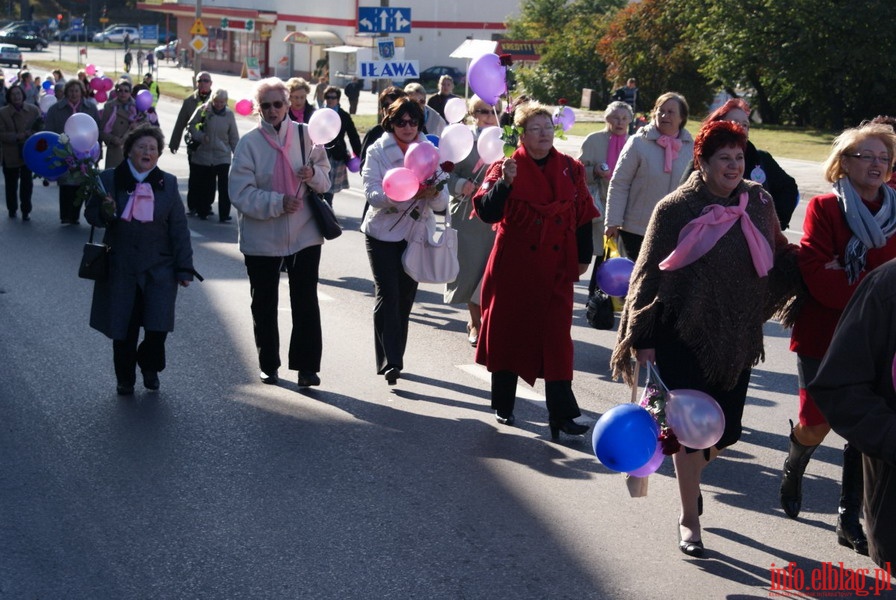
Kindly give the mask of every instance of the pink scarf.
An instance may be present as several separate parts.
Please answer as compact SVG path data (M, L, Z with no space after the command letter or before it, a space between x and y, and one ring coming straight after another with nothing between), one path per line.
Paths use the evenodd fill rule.
M609 167L609 171L611 174L615 171L615 167L622 150L627 140L627 135L619 135L611 134L608 146L607 155L607 163Z
M669 173L672 171L672 163L678 156L679 151L682 146L681 140L667 135L661 135L657 140L658 145L665 149L665 155L664 172Z
M675 270L691 264L709 251L716 243L733 225L735 221L739 220L750 251L754 267L760 277L766 276L773 265L773 252L767 240L753 223L746 211L748 200L748 192L742 192L739 205L726 207L716 204L708 205L700 216L689 222L680 232L675 250L658 265L661 270Z
M154 194L150 184L144 182L136 184L135 190L130 196L127 204L121 216L121 220L128 221L135 219L140 222L152 222L154 211Z
M289 151L296 126L285 118L280 127L287 127L284 143L282 147L275 138L271 136L259 125L259 130L270 146L278 152L277 159L274 167L272 185L273 191L290 195L298 194L299 182L295 172L292 167Z

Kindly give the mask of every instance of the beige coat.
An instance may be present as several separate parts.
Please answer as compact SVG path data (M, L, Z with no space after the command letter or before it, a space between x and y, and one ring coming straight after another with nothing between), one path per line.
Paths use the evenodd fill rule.
M34 131L35 122L39 119L40 113L37 107L26 102L21 110L17 110L11 105L4 106L0 111L0 142L2 149L3 165L8 168L17 168L24 165L21 148L25 141Z
M117 100L106 102L98 125L99 129L100 139L106 146L105 159L105 165L107 169L116 167L124 160L123 143L129 131L135 126L137 113L135 101L130 99L123 104Z

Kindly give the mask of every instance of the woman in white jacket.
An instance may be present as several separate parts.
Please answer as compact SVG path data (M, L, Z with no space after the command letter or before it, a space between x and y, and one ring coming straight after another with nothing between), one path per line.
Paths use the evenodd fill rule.
M288 272L293 327L290 340L288 364L290 370L298 370L298 387L320 385L319 375L322 346L320 314L317 296L318 271L323 238L317 226L309 205L304 199L309 188L320 193L329 189L329 162L323 147L313 145L306 126L287 119L288 92L284 82L274 77L257 83L254 100L261 117L258 127L241 138L236 147L231 168L229 186L231 201L238 212L239 246L244 256L251 289L251 307L262 382L269 384L277 384L279 365L278 293L281 268Z
M209 101L199 105L188 123L188 129L193 139L200 144L192 154L191 159L200 188L195 190L198 216L204 221L210 214L217 189L218 197L219 221L223 223L231 220L231 205L228 189L228 174L233 154L239 140L239 133L233 111L227 107L228 94L226 90L216 89L212 93Z
M366 246L375 286L374 326L377 373L384 376L389 385L394 385L400 376L407 339L409 320L418 285L402 268L402 255L407 245L406 239L415 220L423 219L431 230L436 226L433 210L442 211L448 206L448 189L439 190L434 186L422 186L413 198L405 202L396 202L389 198L383 190L383 178L389 169L403 166L405 153L413 142L429 143L420 131L424 116L422 106L405 96L394 101L386 111L382 123L385 133L368 150L362 174L365 195L370 208L365 215L360 230L366 235Z

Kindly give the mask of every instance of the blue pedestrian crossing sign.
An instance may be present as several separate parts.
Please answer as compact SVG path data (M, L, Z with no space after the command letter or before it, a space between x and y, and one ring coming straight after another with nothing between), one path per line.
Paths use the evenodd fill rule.
M411 33L411 9L395 7L358 7L358 33Z

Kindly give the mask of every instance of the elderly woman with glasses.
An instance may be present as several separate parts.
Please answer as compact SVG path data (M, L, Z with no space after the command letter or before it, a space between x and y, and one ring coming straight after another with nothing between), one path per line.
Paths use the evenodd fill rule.
M789 517L796 518L801 510L803 474L812 455L831 428L806 388L814 378L833 336L834 330L848 302L865 276L877 267L896 257L896 191L886 185L893 171L893 161L896 154L896 135L889 125L869 123L844 131L834 140L831 153L825 163L825 176L834 186L831 193L812 198L807 205L800 248L800 270L809 292L792 331L791 350L796 352L799 380L799 423L791 429L789 451L784 465L780 496L782 508ZM844 448L838 521L836 531L839 543L861 554L868 554L866 537L859 521L862 505L863 476L861 452L849 444Z
M255 89L255 106L261 116L258 126L240 139L234 153L230 174L230 199L238 214L239 246L243 254L249 280L254 333L262 383L278 384L278 370L281 364L278 319L279 282L282 268L288 273L292 322L288 362L290 370L298 371L298 387L320 386L319 375L322 351L322 335L317 289L321 249L324 239L315 221L310 203L305 200L309 190L322 193L329 187L329 164L324 149L313 144L307 126L288 119L288 89L278 77L259 81Z
M447 125L446 121L442 117L437 111L426 104L426 92L424 87L419 83L410 83L405 86L404 90L409 97L420 105L424 113L423 123L421 129L423 133L437 136L441 136L442 132Z
M132 88L130 81L122 79L115 86L115 97L105 103L99 125L100 139L106 146L106 156L105 165L107 169L114 168L124 160L123 142L126 136L137 124L137 110L135 101L131 94Z
M494 162L473 197L476 213L484 222L496 224L496 238L485 270L481 294L482 320L475 360L491 371L491 406L499 423L513 426L517 381L519 377L532 386L537 378L545 379L545 394L551 435L556 441L561 431L569 435L583 435L589 427L574 421L581 413L571 387L573 375L573 344L571 335L574 282L588 269L592 253L591 222L599 213L587 188L584 169L580 162L554 149L554 126L550 110L532 100L514 111L514 125L520 132L520 145L511 158Z
M448 191L431 186L422 186L411 200L400 202L388 197L383 188L383 179L390 169L403 166L405 154L412 143L429 143L420 131L423 117L422 107L406 96L394 101L387 110L382 122L385 133L369 148L362 174L365 195L370 207L364 216L360 231L365 234L367 251L375 285L374 326L374 342L377 373L384 376L389 385L396 385L404 366L404 357L407 341L409 320L418 285L403 269L402 255L407 246L406 239L415 220L423 219L432 229L436 226L433 211L446 210L448 203Z
M213 214L211 209L217 189L219 222L224 223L232 220L228 186L228 176L233 153L239 140L239 133L233 111L227 107L228 91L219 88L213 91L210 100L197 108L188 125L192 138L200 144L193 154L192 159L200 187L197 191L197 209L201 219L206 215Z
M452 198L449 207L452 217L452 227L458 231L458 259L460 268L456 279L445 286L444 302L451 304L466 303L470 316L466 328L469 343L476 348L481 327L481 308L480 304L481 282L496 235L491 225L471 217L474 213L472 200L473 194L482 182L488 165L483 163L475 143L470 154L455 166L449 177L448 186ZM485 128L498 126L498 115L502 110L504 104L500 101L493 107L474 94L468 102L468 109L475 122L473 133L476 141Z

